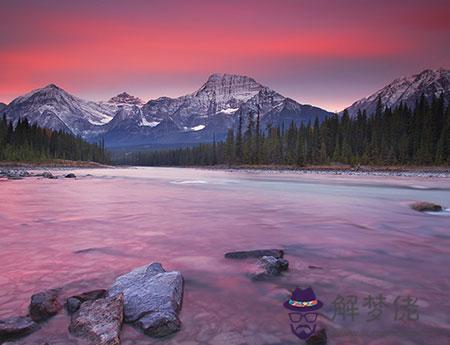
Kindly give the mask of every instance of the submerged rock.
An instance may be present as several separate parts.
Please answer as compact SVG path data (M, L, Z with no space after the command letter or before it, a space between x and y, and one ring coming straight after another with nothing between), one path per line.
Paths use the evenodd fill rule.
M78 310L81 304L86 301L99 299L100 298L104 298L106 295L107 291L103 289L97 289L99 290L94 290L77 295L67 298L66 302L66 306L67 310L69 313L73 313Z
M46 171L44 172L39 176L42 176L43 178L52 179L56 179L58 178L51 173L51 172Z
M52 289L32 295L31 300L29 307L29 312L30 316L34 321L38 322L46 320L51 317L57 314L62 307L62 306L58 299L59 295L60 289Z
M120 345L120 332L123 320L123 316L124 298L123 294L119 294L114 297L108 297L82 303L79 310L72 316L69 328L70 333L75 336L85 338L91 345Z
M309 338L306 341L306 345L326 345L327 343L327 334L325 329L322 329L318 331Z
M74 173L70 173L66 175L65 174L65 178L76 178L76 175Z
M264 249L260 250L240 251L233 252L229 252L225 254L225 258L236 259L257 258L261 258L264 256L271 256L277 258L283 258L284 254L284 251L280 249Z
M266 272L272 275L277 275L281 274L282 271L286 271L289 267L289 263L286 259L276 258L272 256L265 256L260 259L260 264L265 268Z
M289 266L289 262L285 259L280 258L276 258L272 256L264 256L259 260L259 264L262 269L262 271L251 275L252 280L263 280L267 278L275 277L281 275L281 272L286 271Z
M317 270L321 270L324 268L322 267L313 265L309 265L308 268L310 269Z
M442 207L442 206L432 203L428 202L415 202L417 203L413 203L411 206L412 209L421 212L439 212L443 210Z
M27 335L33 332L39 328L38 324L33 321L30 317L25 317L11 317L0 321L0 343L5 340L11 340L11 339Z
M163 268L160 263L154 263L138 268L117 278L108 292L108 296L115 296L121 293L124 293L124 314L125 322L133 323L148 335L159 337L165 336L179 330L182 325L178 317L178 313L181 308L183 295L183 277L179 271L166 272Z

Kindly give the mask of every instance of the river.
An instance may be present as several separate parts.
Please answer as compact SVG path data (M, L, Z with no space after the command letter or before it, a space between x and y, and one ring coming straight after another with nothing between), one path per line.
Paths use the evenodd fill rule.
M185 281L184 299L181 314L182 330L166 339L151 339L130 326L124 326L121 337L123 344L197 344L226 345L303 344L291 331L288 313L282 305L295 287L311 287L324 304L317 326L327 328L329 344L368 344L372 345L417 344L450 344L450 213L428 214L410 210L409 203L416 201L431 201L450 208L450 178L345 176L265 172L228 171L173 168L130 168L126 169L76 169L77 179L50 179L0 180L0 318L25 314L32 294L49 288L62 287L75 293L109 286L114 278L135 268L156 261L162 263L165 269L182 271ZM290 270L275 280L252 282L248 275L256 270L256 262L225 259L224 252L260 248L283 248L290 263ZM38 331L14 344L82 344L80 340L69 335L67 329L69 317L61 311ZM367 302L369 295L385 297L377 320L367 321L375 314ZM342 310L338 306L339 297L355 302Z

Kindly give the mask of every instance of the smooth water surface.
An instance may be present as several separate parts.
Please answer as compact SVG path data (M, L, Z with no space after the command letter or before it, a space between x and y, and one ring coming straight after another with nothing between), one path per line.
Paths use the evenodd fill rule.
M0 318L26 313L31 295L48 288L64 287L65 291L76 293L98 288L107 288L117 276L140 266L159 260L167 270L180 270L185 278L185 293L181 314L182 330L173 336L160 340L151 339L128 325L122 331L122 344L231 344L303 344L291 332L287 312L282 305L294 287L312 287L324 305L319 323L328 330L329 344L450 344L450 214L437 215L417 213L408 207L412 201L431 201L450 208L450 180L446 178L422 178L333 176L162 168L76 170L77 179L57 179L29 178L17 181L0 180ZM248 274L257 270L256 262L225 259L224 252L260 248L284 248L291 269L280 278L265 282L252 282ZM16 344L82 344L80 340L68 335L69 316L62 312L35 333L21 340ZM419 320L395 320L394 300L398 295L418 298L415 305ZM334 314L337 310L333 304L338 295L359 297L353 319ZM369 310L362 300L369 295L385 295L386 302L379 320L367 322Z

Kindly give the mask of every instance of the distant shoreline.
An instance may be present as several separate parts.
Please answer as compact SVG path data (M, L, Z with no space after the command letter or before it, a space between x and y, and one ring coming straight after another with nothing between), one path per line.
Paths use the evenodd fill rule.
M439 177L450 178L450 167L446 166L362 166L340 165L330 165L310 166L300 167L279 165L281 166L263 165L258 166L246 165L231 166L221 165L219 166L198 166L192 167L201 169L214 170L244 171L253 172L261 172L296 173L301 174L346 175L377 176L434 177Z
M426 177L433 177L450 178L450 166L370 166L332 165L314 165L301 167L299 166L274 165L231 165L195 166L162 166L118 165L106 165L94 162L82 161L58 160L35 162L0 161L0 168L13 169L46 169L69 168L98 168L102 169L113 168L124 168L122 169L142 167L146 168L181 168L209 170L214 170L263 173L280 173L329 175L338 176L381 176Z
M0 161L0 168L26 168L30 169L37 168L114 168L112 166L90 161L77 161L56 159L56 160L45 161L39 162L32 162L10 161Z

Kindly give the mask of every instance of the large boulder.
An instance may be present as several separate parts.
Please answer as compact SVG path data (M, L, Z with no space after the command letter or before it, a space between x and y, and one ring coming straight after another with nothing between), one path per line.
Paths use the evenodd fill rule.
M65 177L66 178L76 178L76 175L73 173L68 173L70 174L66 174Z
M11 317L0 321L0 343L6 340L10 340L19 337L27 335L31 333L39 328L38 324L33 321L30 317Z
M32 319L37 322L43 321L57 314L62 307L59 298L60 289L52 289L32 295L31 302L29 306L29 314Z
M86 301L99 299L100 298L104 298L106 295L107 291L103 289L97 289L99 290L94 290L77 295L67 298L66 302L66 306L67 310L70 314L73 313L78 310L81 304Z
M433 203L427 202L415 202L417 203L413 203L411 206L412 209L420 212L438 212L442 211L442 206Z
M138 268L117 278L109 290L107 295L114 296L123 293L125 298L124 311L125 322L132 323L138 327L145 333L152 336L159 337L165 336L179 330L182 325L178 317L178 313L181 308L183 295L183 277L179 271L166 272L163 268L160 263L154 263Z
M233 252L229 252L225 254L225 258L236 259L258 258L262 258L264 256L271 256L277 258L283 258L284 254L284 251L280 249L262 249L258 250L240 251Z
M114 297L109 297L83 302L76 313L72 315L69 327L69 332L75 336L83 338L93 345L120 345L120 332L123 320L123 315L124 299L123 294L119 294Z

